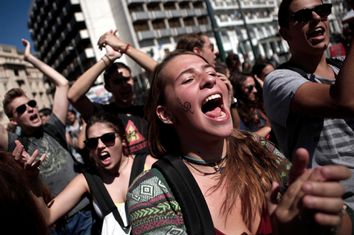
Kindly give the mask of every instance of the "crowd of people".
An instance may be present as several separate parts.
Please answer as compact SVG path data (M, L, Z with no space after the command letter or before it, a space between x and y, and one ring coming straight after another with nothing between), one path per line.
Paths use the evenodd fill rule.
M325 58L330 36L328 19L332 5L318 0L281 0L278 17L280 34L288 43L291 55L290 61L279 65L264 59L257 60L253 65L246 58L242 65L237 54L230 52L224 62L218 59L218 54L207 34L199 33L186 35L178 39L176 49L159 62L122 39L112 30L102 34L97 44L106 54L80 76L70 87L66 78L32 54L30 43L23 38L24 59L40 70L56 86L52 107L39 110L36 102L19 88L10 89L4 96L3 108L10 121L8 128L0 125L0 180L4 186L0 196L1 220L5 230L18 234L197 234L243 234L272 235L281 234L353 235L354 203L354 97L351 92L354 87L354 48L349 49L346 58ZM130 57L151 75L149 91L145 106L136 104L134 98L134 81L130 67L118 60L124 55ZM85 95L102 73L105 89L113 95L109 104L94 103ZM354 2L348 2L354 9Z

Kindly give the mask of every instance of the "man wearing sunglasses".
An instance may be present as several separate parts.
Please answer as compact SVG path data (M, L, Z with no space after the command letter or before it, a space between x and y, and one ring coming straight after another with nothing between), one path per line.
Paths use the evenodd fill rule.
M114 61L120 57L122 53L136 53L141 54L141 52L125 43L124 50L114 50L108 45L101 46L106 48L106 55L78 78L69 90L68 97L71 103L81 114L86 122L94 113L101 112L107 112L115 115L122 120L125 126L128 143L129 144L128 148L131 154L143 153L147 153L147 141L146 139L147 123L143 116L143 105L134 105L134 81L129 67L123 63ZM105 89L112 94L113 98L109 104L100 104L92 102L85 94L91 87L102 72L104 72ZM146 61L153 61L152 59L145 55L141 58L147 58ZM114 37L117 37L112 33L108 33ZM154 67L157 63L153 63Z
M267 77L264 84L264 103L267 114L271 121L272 127L278 140L280 148L286 156L290 157L292 152L299 147L306 147L312 160L311 166L337 164L348 166L354 172L354 47L351 48L345 61L341 60L328 60L325 54L329 44L330 30L328 19L331 12L332 5L318 0L283 0L279 6L278 20L280 28L279 32L289 45L291 56L289 61L272 72ZM352 178L344 182L346 189L345 197L346 203L354 209L354 173Z
M36 101L28 97L21 88L15 88L11 89L5 94L3 102L4 110L11 123L21 128L21 135L18 136L14 133L7 132L3 126L0 126L0 149L11 152L15 149L17 140L19 140L28 153L32 154L35 150L39 150L39 156L46 153L46 157L41 163L39 167L39 174L44 183L48 188L51 194L55 196L64 189L69 182L78 174L74 169L74 162L70 153L65 147L65 127L68 105L67 93L69 88L67 79L52 68L38 59L30 53L30 43L26 40L22 40L25 47L25 59L36 67L42 72L54 83L56 88L53 102L52 113L49 118L47 124L42 123ZM58 226L57 234L77 234L81 231L86 231L89 235L91 231L92 218L88 199L84 198L75 208L68 213L66 222L62 227Z

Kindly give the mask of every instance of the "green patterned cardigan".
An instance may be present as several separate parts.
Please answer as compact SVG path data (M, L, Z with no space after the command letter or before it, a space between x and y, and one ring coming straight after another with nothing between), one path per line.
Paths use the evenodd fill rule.
M176 200L165 178L158 169L153 168L150 170L145 172L136 179L130 187L127 197L127 202L128 212L132 226L132 234L147 235L178 235L187 234L180 205ZM287 182L287 173L291 165L285 158L282 153L269 142L263 139L259 139L258 141L274 154L278 156L280 168L279 172L283 182Z

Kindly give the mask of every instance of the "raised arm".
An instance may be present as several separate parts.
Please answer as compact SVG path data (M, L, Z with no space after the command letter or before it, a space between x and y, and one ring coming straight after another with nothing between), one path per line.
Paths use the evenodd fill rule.
M130 44L123 41L116 35L117 31L112 31L112 30L100 36L98 43L99 47L102 47L106 45L109 45L115 50L125 54L128 56L147 71L152 73L157 65L157 63L155 60L145 53L135 48Z
M22 44L25 46L24 59L30 63L38 69L49 78L50 81L54 83L56 88L54 96L53 107L53 113L58 117L61 122L65 123L66 119L68 104L67 94L69 86L68 84L68 80L63 76L51 67L31 54L31 48L30 44L28 40L22 39Z
M115 51L110 47L106 45L106 54L83 74L76 80L69 90L68 94L68 98L71 103L75 108L75 109L79 111L82 116L86 121L93 115L94 109L94 105L86 96L87 91L91 88L98 77L113 61L121 56L120 52Z

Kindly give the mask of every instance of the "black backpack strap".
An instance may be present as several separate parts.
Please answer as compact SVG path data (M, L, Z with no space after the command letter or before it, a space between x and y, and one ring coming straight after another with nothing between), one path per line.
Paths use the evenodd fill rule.
M179 156L173 156L167 155L157 161L153 165L153 167L158 169L163 174L175 197L181 207L184 221L188 234L193 235L215 235L215 230L207 204L201 191L197 183L192 175Z
M45 124L43 127L43 131L47 133L49 135L53 137L62 147L70 152L68 149L68 146L66 141L65 136L62 135L55 127L55 126L49 124Z
M129 181L129 185L131 185L133 181L137 178L138 175L143 172L146 159L147 155L148 154L145 153L141 154L137 154L135 155L132 167Z
M116 220L119 224L121 227L123 231L127 233L130 229L130 227L129 223L125 226L117 208L111 198L108 192L101 179L98 175L90 173L91 172L85 172L83 173L86 179L90 189L90 191L98 205L104 218L107 215L111 212L112 212Z
M286 62L278 66L277 69L288 69L294 71L298 73L305 78L308 79L307 73L302 69L298 67L292 63L288 61L289 62Z
M341 69L343 67L344 63L344 61L340 59L336 58L327 58L326 61L327 59L327 63L332 65L338 68L339 69Z

